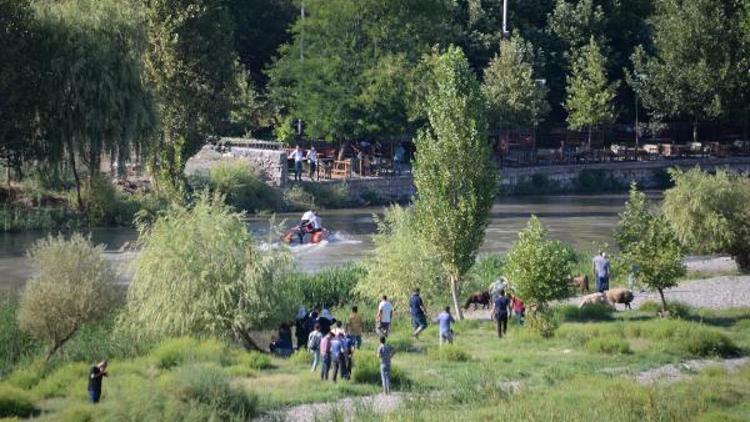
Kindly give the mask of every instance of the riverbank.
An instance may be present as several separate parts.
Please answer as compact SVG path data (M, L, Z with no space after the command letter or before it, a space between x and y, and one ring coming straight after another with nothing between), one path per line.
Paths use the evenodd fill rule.
M222 409L225 421L265 415L268 420L318 420L325 417L340 420L482 420L501 413L518 420L628 420L637 414L649 420L691 420L721 416L743 420L750 416L746 403L750 400L750 367L745 363L725 367L721 359L747 355L750 350L750 307L721 310L689 308L680 320L663 320L652 312L634 310L610 314L574 315L563 306L558 309L562 324L553 338L543 339L512 323L508 337L499 340L490 321L468 320L455 324L455 345L438 348L436 328L432 324L417 341L411 337L409 320L397 315L389 341L397 351L393 364L397 381L394 396L379 396L379 378L374 356L376 337L366 332L363 349L355 353L355 372L351 381L321 382L317 373L310 373L308 354L303 352L286 359L246 352L220 340L175 339L137 350L137 342L116 352L112 345L92 343L98 332L85 332L73 339L64 358L46 366L33 359L21 364L0 383L1 388L27 400L39 420L77 420L95 414L99 420L153 420L176 416L189 421L207 417L215 409L210 384L232 401ZM110 359L109 376L105 379L102 401L96 408L86 403L85 380L89 362L82 357L106 350ZM639 379L653 373L654 382L670 382L669 389L655 388ZM366 328L373 326L372 313L363 313ZM685 376L661 380L662 371ZM346 316L346 309L333 309L334 315ZM693 369L680 370L684 363ZM691 364L699 359L700 367Z

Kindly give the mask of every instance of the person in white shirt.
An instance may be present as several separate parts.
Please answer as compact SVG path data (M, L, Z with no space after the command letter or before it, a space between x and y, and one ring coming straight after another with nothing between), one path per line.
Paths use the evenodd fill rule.
M311 146L311 148L308 152L306 158L308 162L309 168L309 174L310 180L313 180L316 170L318 161L317 152L314 146Z
M393 305L387 300L387 296L384 295L381 301L378 306L378 311L376 317L376 321L378 326L379 336L387 337L390 331L390 326L392 318L393 309Z
M314 221L316 216L314 210L307 210L303 215L297 228L297 234L300 240L300 244L304 244L304 237L306 233L311 232L314 228Z
M316 212L315 212L310 220L310 222L312 226L312 233L317 232L322 230L322 221L318 213Z
M302 172L302 166L304 158L304 152L301 147L297 145L294 151L289 155L288 159L294 159L294 164L295 174L294 181L300 181L302 180L301 176Z

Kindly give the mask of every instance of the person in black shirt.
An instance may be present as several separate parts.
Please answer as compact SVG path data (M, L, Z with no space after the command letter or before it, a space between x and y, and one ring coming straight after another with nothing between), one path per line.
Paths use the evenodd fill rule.
M89 373L88 382L88 391L90 400L95 404L98 403L101 396L102 386L102 380L104 376L107 376L107 361L105 360L96 365L92 366Z

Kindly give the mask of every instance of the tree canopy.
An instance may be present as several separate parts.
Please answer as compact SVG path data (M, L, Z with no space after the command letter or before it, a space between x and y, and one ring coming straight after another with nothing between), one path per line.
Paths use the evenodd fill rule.
M462 277L474 263L477 251L484 238L490 210L495 192L497 173L491 158L487 134L486 107L481 94L479 83L471 72L464 53L458 47L449 47L447 51L429 59L430 73L425 110L429 126L419 132L416 140L417 152L414 167L414 181L417 191L415 210L421 233L435 247L438 258L447 276L457 315L462 316L458 298Z

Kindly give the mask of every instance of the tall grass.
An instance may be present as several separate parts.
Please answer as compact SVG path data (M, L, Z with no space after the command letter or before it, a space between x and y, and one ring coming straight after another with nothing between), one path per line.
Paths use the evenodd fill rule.
M310 274L300 272L293 275L293 281L296 286L305 305L309 307L317 305L327 307L339 306L354 303L359 299L355 289L360 280L366 275L366 268L360 264L349 264L345 265L327 268L318 273Z

